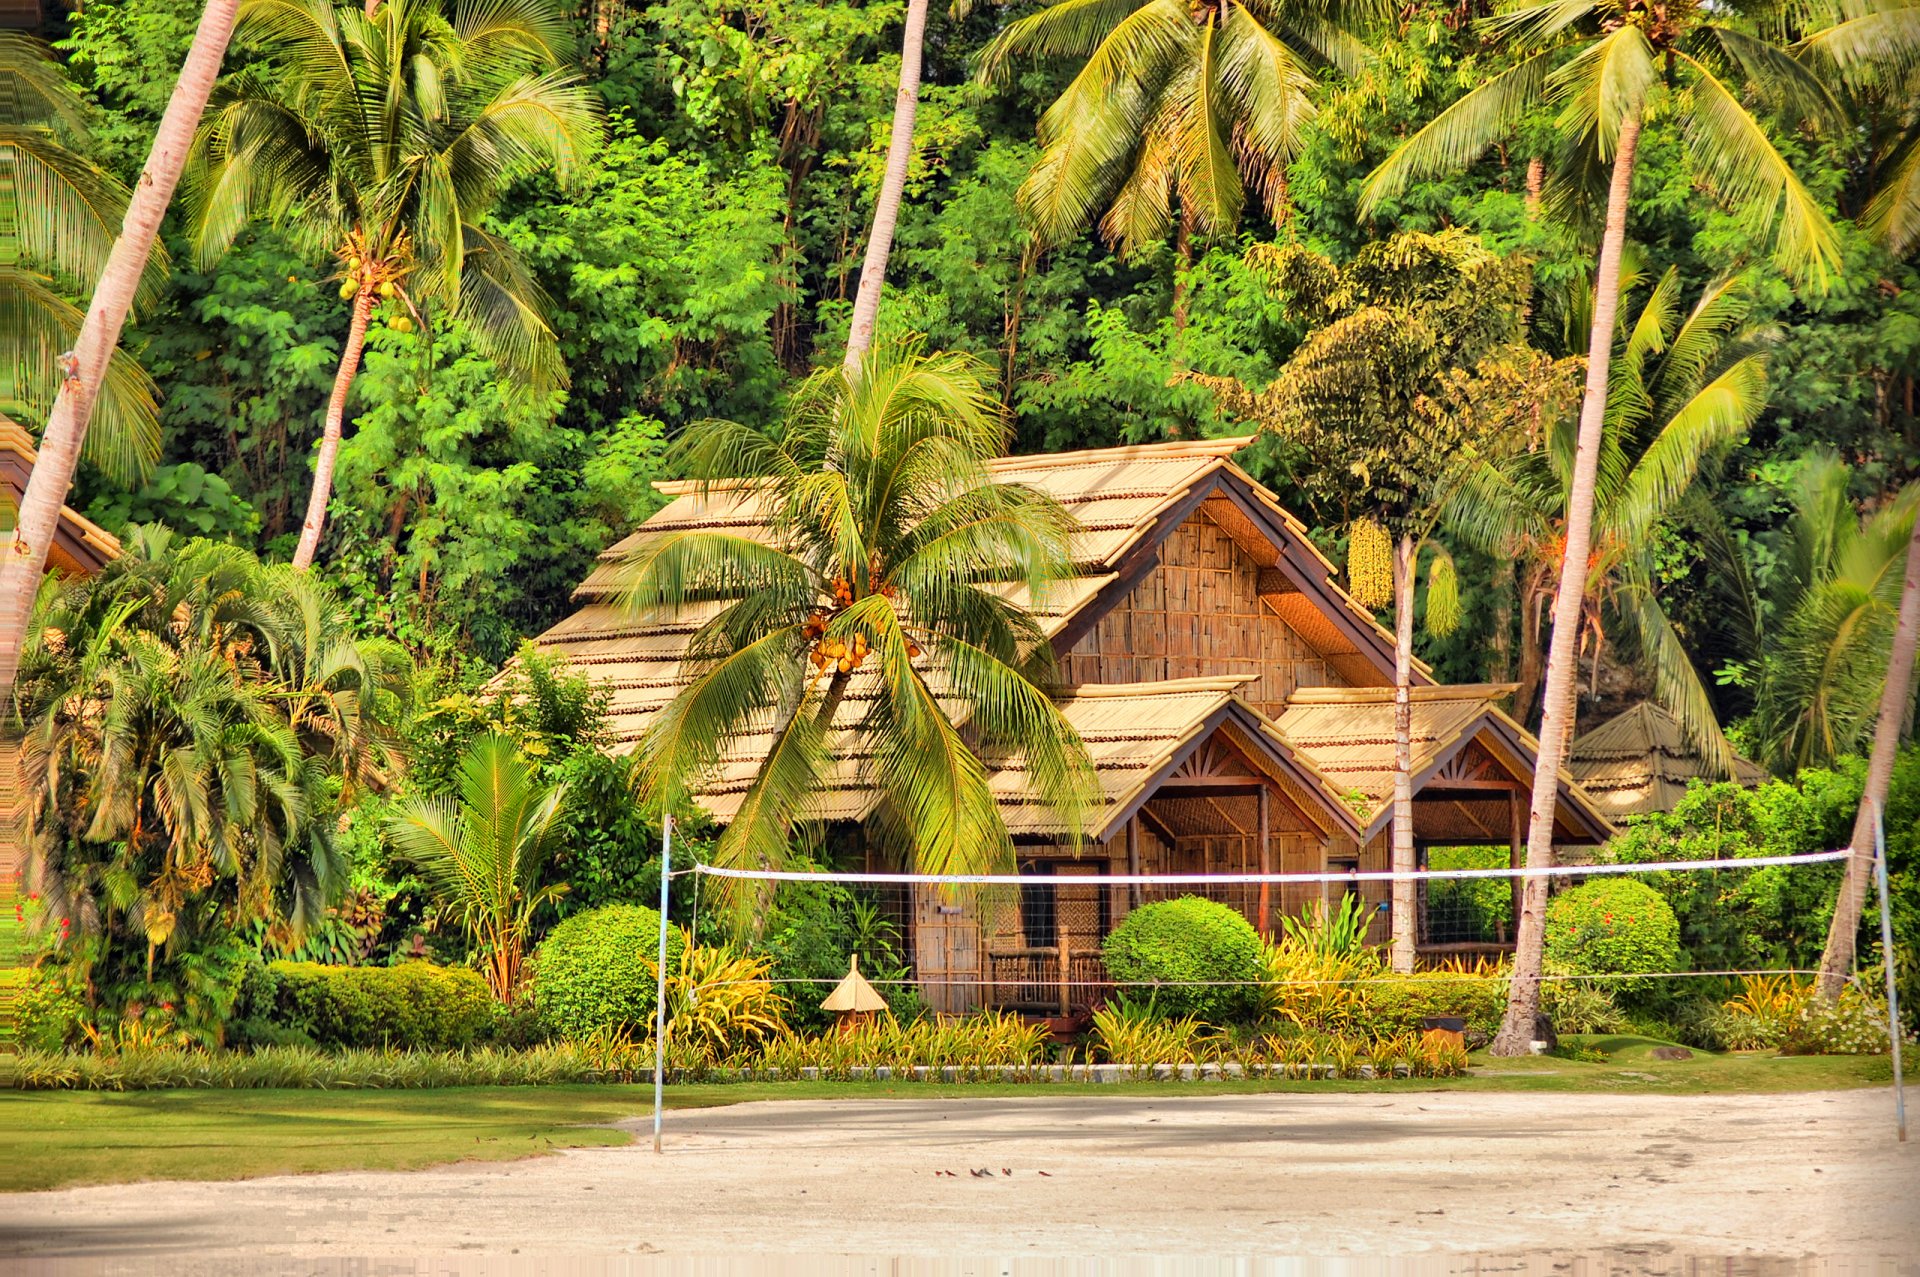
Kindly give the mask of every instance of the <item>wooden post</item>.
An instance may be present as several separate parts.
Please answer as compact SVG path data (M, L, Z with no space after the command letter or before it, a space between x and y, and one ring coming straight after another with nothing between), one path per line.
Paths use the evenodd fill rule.
M1258 864L1260 873L1264 875L1270 873L1270 807L1268 787L1262 783L1257 792L1257 820L1259 845ZM1264 938L1270 938L1272 917L1271 900L1271 884L1264 880L1260 883L1258 895L1258 933Z
M1126 828L1127 873L1138 876L1141 872L1139 833L1140 818L1137 812L1129 818ZM1142 886L1138 882L1129 884L1129 908L1138 908L1142 902Z
M1070 953L1067 924L1056 893L1056 936L1058 960L1059 1014L1064 1019L1071 1015L1069 979L1070 971Z
M1525 852L1526 823L1518 784L1508 790L1510 837L1510 867L1518 868L1522 865ZM1512 901L1512 927L1517 928L1523 904L1524 879L1517 876L1510 880Z

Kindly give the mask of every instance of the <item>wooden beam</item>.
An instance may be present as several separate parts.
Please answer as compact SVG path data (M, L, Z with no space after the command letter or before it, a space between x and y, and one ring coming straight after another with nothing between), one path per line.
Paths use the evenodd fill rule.
M1258 806L1259 872L1264 875L1270 873L1270 844L1269 788L1262 785L1258 795ZM1262 880L1259 887L1258 900L1259 917L1258 932L1264 938L1271 936L1271 883Z
M1510 792L1508 801L1510 868L1520 868L1524 854L1526 814L1518 788ZM1517 930L1523 906L1523 879L1516 876L1510 880L1512 909L1509 940L1517 938Z
M1140 817L1137 813L1130 817L1126 826L1126 840L1127 872L1132 875L1141 874L1140 845ZM1142 900L1142 886L1138 883L1131 883L1128 888L1130 908L1138 908Z

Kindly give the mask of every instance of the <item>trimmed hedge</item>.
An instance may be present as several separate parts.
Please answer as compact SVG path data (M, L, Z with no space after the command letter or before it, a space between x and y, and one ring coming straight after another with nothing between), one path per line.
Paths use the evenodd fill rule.
M463 1049L488 1036L498 1014L484 978L472 971L412 961L391 967L352 967L277 960L256 971L245 994L252 1011L276 1027L301 1036L319 1046L355 1048L386 1047L434 1051Z
M657 910L637 905L610 905L573 916L556 926L536 952L532 981L533 996L542 1021L559 1037L581 1042L603 1031L634 1038L650 1035L655 1012L656 978L651 966L657 954L660 919ZM669 971L679 962L685 939L677 928L669 928Z
M1361 985L1364 1008L1362 1021L1373 1034L1419 1032L1426 1017L1458 1017L1465 1020L1468 1035L1473 1038L1490 1038L1497 1033L1507 1003L1508 981L1503 977L1441 971L1389 977Z
M1677 969L1680 959L1679 926L1675 913L1658 891L1642 882L1624 878L1600 878L1585 883L1553 897L1546 914L1545 958L1549 971L1576 976L1663 972ZM1647 983L1643 981L1626 981L1619 984L1630 987Z
M1137 986L1121 990L1126 998L1151 999L1157 1011L1173 1018L1188 1015L1215 1024L1250 1018L1258 1008L1263 970L1261 938L1250 923L1235 909L1197 896L1151 903L1132 910L1102 943L1108 974L1120 984ZM1242 982L1238 986L1188 982Z

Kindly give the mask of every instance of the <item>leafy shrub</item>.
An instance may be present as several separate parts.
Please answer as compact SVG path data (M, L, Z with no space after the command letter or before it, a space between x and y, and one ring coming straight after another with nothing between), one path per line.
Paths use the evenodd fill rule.
M845 1077L850 1069L886 1067L903 1076L915 1068L954 1068L963 1078L1044 1061L1050 1037L1045 1025L1029 1024L1016 1015L988 1011L959 1019L923 1020L904 1024L890 1017L872 1020L848 1030L809 1038L790 1033L768 1041L757 1053L731 1061L784 1078L797 1078L804 1067L818 1069L824 1078Z
M1091 1046L1104 1062L1135 1065L1143 1067L1166 1064L1188 1064L1216 1056L1221 1042L1209 1027L1190 1015L1172 1019L1163 1015L1150 1001L1119 999L1100 1007L1093 1013Z
M1170 1017L1190 1016L1216 1024L1250 1016L1257 1009L1263 972L1263 948L1259 935L1238 911L1194 895L1150 904L1134 909L1107 937L1102 947L1110 976L1142 997L1151 991L1156 1008Z
M1665 898L1677 918L1679 941L1694 967L1702 969L1761 969L1810 966L1820 958L1842 868L1835 865L1654 874L1644 880ZM1800 787L1777 781L1750 788L1728 783L1693 782L1672 812L1645 815L1607 846L1608 858L1624 864L1801 854L1844 844L1860 787L1833 773L1807 772Z
M87 1006L78 991L72 988L62 969L38 965L24 972L24 982L17 995L15 1010L17 1018L15 1045L22 1051L57 1051L80 1042Z
M1259 993L1259 1014L1264 1023L1281 1022L1298 1027L1345 1031L1364 1020L1365 995L1362 981L1379 971L1378 956L1365 946L1351 952L1339 952L1302 942L1292 931L1280 944L1262 947L1263 980Z
M1679 926L1674 912L1660 893L1646 884L1626 878L1600 878L1562 892L1549 903L1546 918L1545 958L1549 969L1558 974L1581 976L1673 971L1680 959ZM1622 981L1615 983L1622 993L1642 990L1650 981Z
M97 1090L299 1088L414 1089L462 1086L509 1086L631 1080L631 1072L612 1072L588 1051L568 1043L523 1050L480 1048L466 1053L364 1049L324 1051L312 1046L270 1046L247 1052L173 1048L122 1049L111 1053L23 1053L16 1058L10 1085L19 1090Z
M1830 1003L1814 997L1805 999L1787 1022L1780 1046L1781 1053L1788 1055L1865 1055L1890 1053L1891 1047L1885 1004L1862 994L1849 986L1838 999Z
M1362 897L1350 895L1343 896L1339 904L1330 909L1324 901L1310 901L1299 917L1283 916L1281 923L1286 942L1294 948L1334 956L1351 956L1367 951L1366 938L1374 911Z
M610 1031L631 1037L649 1036L656 1010L656 960L660 922L658 911L638 905L610 905L568 918L553 929L536 952L531 987L541 1017L555 1034L568 1040L583 1041L599 1031ZM669 928L669 970L678 962L686 944L683 932Z
M1588 1034L1619 1033L1628 1030L1628 1020L1605 987L1591 982L1554 980L1541 985L1541 1008L1552 1022L1557 1033Z
M707 1061L719 1061L787 1031L785 1016L787 1001L768 978L772 960L761 956L743 956L724 946L692 946L683 935L679 963L670 969L667 988L670 1043Z
M475 972L414 961L391 967L344 967L277 960L249 977L242 991L256 1012L264 1010L267 1022L322 1047L386 1047L432 1051L461 1049L487 1037L497 1017L486 982Z
M1448 971L1430 971L1395 977L1384 977L1363 985L1365 1025L1375 1034L1417 1032L1427 1017L1455 1017L1465 1020L1467 1035L1477 1040L1495 1035L1506 1007L1507 980L1499 975Z
M897 925L877 903L835 883L780 883L766 937L755 949L771 958L775 980L788 1002L787 1021L797 1029L824 1029L833 1018L819 1006L825 991L847 973L851 955L858 953L860 968L886 1000L895 1017L903 1021L918 1018L926 1009L917 989L909 983L904 940Z

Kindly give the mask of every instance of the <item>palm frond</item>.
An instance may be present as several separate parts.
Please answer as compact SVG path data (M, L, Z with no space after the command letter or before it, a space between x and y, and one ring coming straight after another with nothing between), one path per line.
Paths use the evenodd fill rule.
M1757 231L1768 228L1778 213L1774 258L1784 272L1822 292L1841 263L1837 237L1825 213L1738 98L1704 65L1680 52L1675 56L1694 73L1688 142L1695 157L1735 206L1747 209Z
M1529 56L1459 99L1399 146L1367 180L1361 191L1359 210L1363 216L1373 213L1382 202L1398 196L1414 183L1468 167L1498 140L1510 134L1545 92L1560 54L1555 49Z

